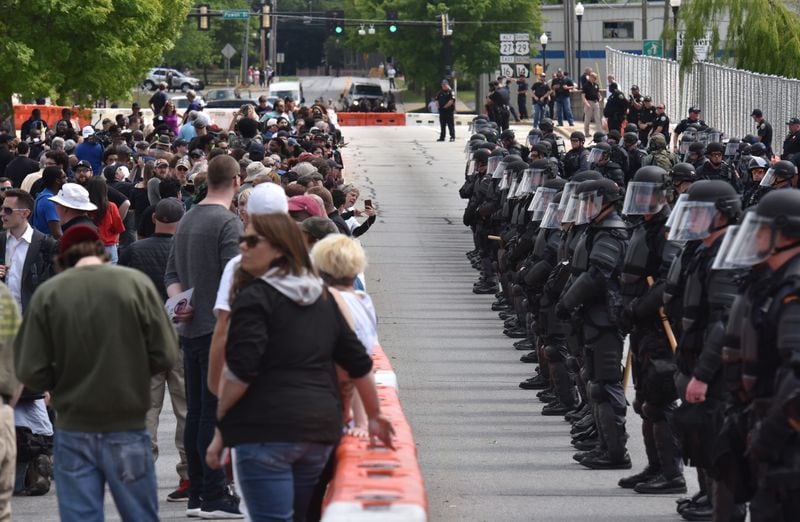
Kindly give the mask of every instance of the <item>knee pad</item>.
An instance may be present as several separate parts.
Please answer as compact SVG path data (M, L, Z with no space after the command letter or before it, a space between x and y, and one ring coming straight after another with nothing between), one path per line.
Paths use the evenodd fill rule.
M577 358L573 356L566 357L566 365L569 370L570 371L577 374L581 371L581 367Z
M563 361L563 356L561 352L560 347L556 345L547 345L544 349L545 356L549 362L554 363Z
M604 384L601 382L596 381L592 381L588 384L587 389L588 393L591 400L596 403L602 403L609 402L608 400L609 398L606 392Z

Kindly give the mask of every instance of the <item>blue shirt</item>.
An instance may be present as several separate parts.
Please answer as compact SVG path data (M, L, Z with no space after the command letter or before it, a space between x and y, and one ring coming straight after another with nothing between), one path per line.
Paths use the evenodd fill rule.
M180 127L179 132L177 138L185 140L187 142L191 141L193 138L197 136L197 132L193 124L187 121L188 122Z
M50 230L48 224L51 221L59 221L55 203L48 199L55 195L45 187L37 196L35 202L34 213L31 222L32 226L44 234L50 235Z
M92 166L93 174L97 176L102 174L102 158L104 150L103 146L99 143L91 144L85 141L77 145L75 149L75 154L78 159L88 161Z

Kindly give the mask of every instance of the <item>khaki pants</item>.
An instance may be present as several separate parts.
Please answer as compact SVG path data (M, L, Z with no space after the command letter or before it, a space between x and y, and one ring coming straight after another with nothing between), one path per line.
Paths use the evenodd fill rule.
M594 120L596 132L600 132L603 130L602 125L602 116L599 102L588 101L589 106L584 105L584 134L588 140L590 136L590 129L589 125L592 120Z
M174 366L170 371L155 375L151 379L151 407L146 416L146 425L151 439L154 462L158 457L158 443L157 434L160 415L164 401L166 388L168 387L173 410L177 423L175 437L175 444L181 458L175 468L181 480L188 480L188 474L183 440L187 408L184 375L183 355L180 349Z
M11 520L11 507L10 502L13 492L15 479L16 456L17 452L13 410L0 399L0 522L7 522Z

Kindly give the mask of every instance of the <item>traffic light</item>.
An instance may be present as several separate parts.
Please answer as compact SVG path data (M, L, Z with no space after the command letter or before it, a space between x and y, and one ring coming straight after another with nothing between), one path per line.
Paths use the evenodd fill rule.
M207 4L202 4L197 7L198 11L198 30L202 30L206 31L209 30L209 17L208 15L210 6Z
M398 19L397 10L388 10L386 15L388 23L388 29L390 33L396 33L398 29L397 21Z
M332 10L327 12L327 16L328 28L329 32L336 35L340 35L344 33L344 12L340 10Z

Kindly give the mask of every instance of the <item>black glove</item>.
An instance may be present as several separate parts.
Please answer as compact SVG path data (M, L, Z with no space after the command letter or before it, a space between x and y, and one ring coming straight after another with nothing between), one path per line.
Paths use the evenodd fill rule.
M563 304L559 301L555 307L555 313L556 317L560 319L565 321L570 319L572 315L572 311L563 306Z
M630 333L632 330L636 322L636 316L634 310L634 306L636 299L619 310L617 321L617 326L623 334Z

